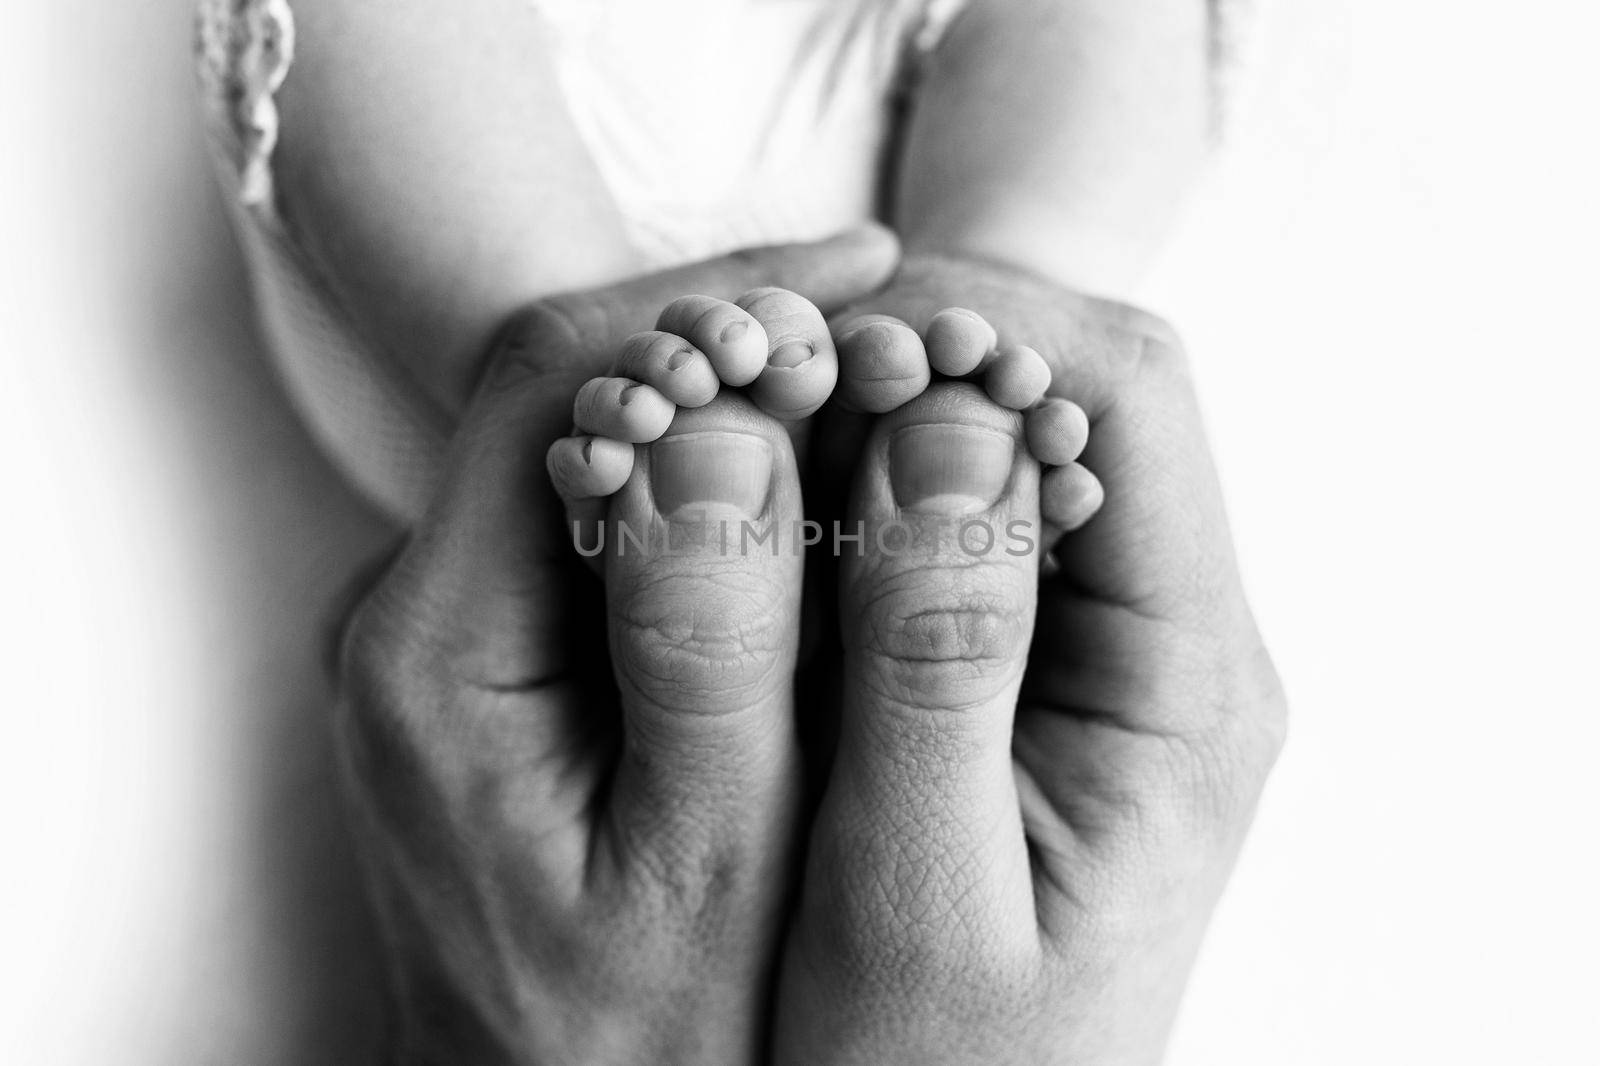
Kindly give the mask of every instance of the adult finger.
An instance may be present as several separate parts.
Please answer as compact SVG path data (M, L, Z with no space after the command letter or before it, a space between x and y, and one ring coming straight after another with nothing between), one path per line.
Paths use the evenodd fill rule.
M753 289L767 287L785 288L808 298L826 313L860 298L885 284L899 263L899 243L890 230L875 224L864 224L818 241L765 246L735 251L722 256L625 281L616 285L550 297L545 302L571 319L591 342L616 347L630 334L651 328L659 311L672 300L688 294L703 294L730 301Z

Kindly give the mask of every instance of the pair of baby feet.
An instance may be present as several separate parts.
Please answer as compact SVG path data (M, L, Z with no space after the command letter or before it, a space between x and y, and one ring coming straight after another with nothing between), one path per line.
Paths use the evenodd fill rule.
M684 296L663 309L655 327L624 342L610 375L587 381L574 400L574 433L551 446L547 469L566 506L578 551L604 568L613 614L660 652L663 645L711 670L733 704L745 679L770 673L799 626L802 554L812 544L841 556L841 606L849 628L865 624L860 640L908 656L982 658L984 636L961 621L1007 612L1031 619L1038 568L1059 537L1089 521L1104 499L1100 483L1078 460L1088 441L1088 419L1074 402L1045 396L1052 377L1043 357L1028 347L1000 344L995 329L975 312L952 308L934 315L920 334L903 321L867 314L842 323L835 337L815 305L788 290L760 289L731 302L704 296ZM844 520L827 528L804 515L796 450L804 450L812 416L830 400L846 410L875 417L857 466Z

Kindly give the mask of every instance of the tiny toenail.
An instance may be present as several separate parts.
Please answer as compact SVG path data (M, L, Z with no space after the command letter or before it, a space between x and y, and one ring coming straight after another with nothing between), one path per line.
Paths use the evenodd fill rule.
M902 509L916 513L951 516L976 513L993 508L1008 485L1015 454L1015 444L1011 436L984 428L960 424L932 424L907 427L895 433L889 443L889 474L896 501Z
M588 465L592 465L592 461L594 446L594 439L591 437L585 440L582 446L581 453L583 461Z
M782 345L772 352L768 360L769 366L777 368L791 368L799 366L811 359L814 354L814 350L810 344L803 341L792 341Z
M708 521L718 513L733 509L741 519L755 520L765 512L771 489L773 458L771 447L765 439L742 432L708 431L666 436L651 446L651 485L659 512L670 520Z
M721 343L732 343L743 338L749 331L749 322L744 320L737 320L727 325L718 336Z
M680 369L689 363L694 353L688 347L675 351L669 358L666 365L668 371L675 371Z
M628 385L619 393L618 400L618 405L624 407L629 406L636 397L636 393L642 386L636 383Z

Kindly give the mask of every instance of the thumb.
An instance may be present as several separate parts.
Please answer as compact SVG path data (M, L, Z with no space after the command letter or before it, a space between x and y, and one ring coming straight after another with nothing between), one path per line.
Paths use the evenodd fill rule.
M606 348L613 348L633 333L651 328L657 313L671 300L685 295L700 294L731 300L754 288L775 287L794 291L828 313L866 296L886 283L900 264L900 243L890 230L876 223L866 223L815 242L772 245L735 251L721 256L624 281L614 285L555 296L543 301L573 321L586 338Z

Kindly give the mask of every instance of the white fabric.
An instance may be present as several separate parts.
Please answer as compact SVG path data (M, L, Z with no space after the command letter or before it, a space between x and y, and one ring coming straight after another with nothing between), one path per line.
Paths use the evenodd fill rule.
M662 268L738 247L820 237L871 216L896 82L914 66L915 52L931 48L966 0L693 0L529 0L548 23L558 75L573 118L643 259ZM322 446L367 497L401 522L417 517L433 493L448 435L447 421L419 387L364 339L277 219L270 164L279 124L273 94L291 72L295 23L287 0L199 0L197 47L211 134L225 182L232 191L262 321L285 384ZM828 168L807 165L814 158L830 159Z
M896 92L969 0L528 0L548 24L556 71L573 120L622 216L629 237L648 264L663 268L740 247L817 238L873 215ZM279 121L272 94L292 72L294 25L288 0L199 0L197 45L210 129L225 182L232 191L262 318L285 384L326 451L368 497L400 521L414 520L431 497L449 433L448 421L417 385L364 339L277 219L271 168ZM1252 0L1209 0L1217 57L1231 50L1227 19Z
M871 216L878 188L878 170L891 119L889 102L899 80L914 67L917 52L931 48L966 0L699 0L692 4L642 0L528 0L550 27L556 68L574 122L615 200L630 238L651 265L664 267L741 246L824 235Z

